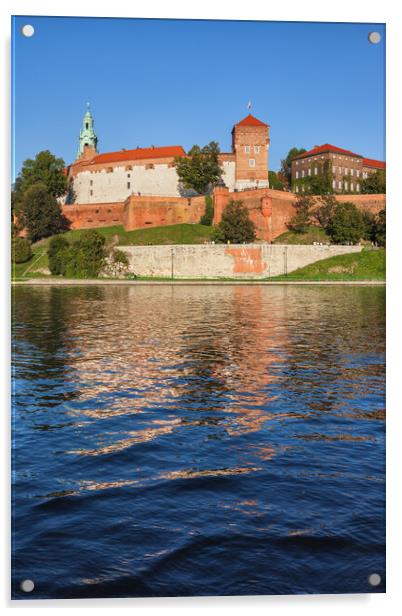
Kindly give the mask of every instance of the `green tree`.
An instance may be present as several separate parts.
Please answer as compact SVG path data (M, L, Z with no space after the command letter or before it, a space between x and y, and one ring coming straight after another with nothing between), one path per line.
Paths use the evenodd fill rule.
M35 242L41 239L58 233L64 229L66 225L65 219L62 214L60 205L55 197L48 192L45 185L38 183L29 187L24 191L21 202L21 207L19 215L19 219L23 228L27 229L27 237L31 242Z
M219 163L219 154L220 150L217 142L211 142L202 148L195 144L188 153L187 157L175 157L176 170L180 181L183 187L187 189L192 189L201 194L206 194L221 178L223 170Z
M386 175L385 170L378 170L368 174L368 177L362 180L360 189L361 188L360 192L364 194L386 194Z
M319 198L318 204L314 212L314 216L318 223L324 230L328 229L330 224L336 207L338 203L334 195L324 195Z
M291 181L291 162L293 158L297 156L306 152L307 151L303 148L292 147L289 151L286 158L281 160L281 172L286 178L290 187Z
M13 188L14 196L13 198L15 211L18 213L19 207L25 193L30 187L39 183L45 186L48 193L53 197L57 198L65 194L68 188L68 182L67 177L64 172L65 166L64 159L55 157L50 151L46 150L38 153L34 159L26 159L23 164L21 170L16 179Z
M208 226L211 226L213 222L214 214L214 210L212 197L210 195L206 195L208 196L205 196L205 211L203 215L200 220L200 224Z
M365 223L363 215L353 203L349 202L341 202L336 205L331 221L327 230L332 240L336 244L355 244L365 236L366 230Z
M67 239L62 235L57 235L50 239L49 246L47 252L50 272L54 275L64 275L66 270L67 263L69 255L68 250L70 245Z
M269 171L268 173L269 187L275 190L279 190L283 191L284 189L284 184L282 180L278 177L278 173L277 173L273 171Z
M13 237L12 244L12 261L15 263L23 263L29 260L32 256L31 245L28 239L21 237Z
M311 197L307 196L301 196L294 205L296 212L292 219L291 219L287 225L289 229L298 233L305 233L311 224L313 216L313 209L314 203Z
M333 194L333 190L332 183L333 177L331 169L331 164L328 160L321 164L317 163L317 175L308 176L305 180L304 184L306 193L312 195L328 195Z
M214 231L213 239L218 242L245 243L253 242L256 237L255 224L251 221L247 207L239 200L230 200L223 211L221 221Z
M63 268L67 277L76 278L96 278L99 274L104 264L106 255L104 245L106 239L95 230L87 230L82 233L80 237L71 244L69 248L61 250L61 257L63 261Z
M377 243L379 246L386 247L386 212L384 208L374 217L373 234L373 241Z

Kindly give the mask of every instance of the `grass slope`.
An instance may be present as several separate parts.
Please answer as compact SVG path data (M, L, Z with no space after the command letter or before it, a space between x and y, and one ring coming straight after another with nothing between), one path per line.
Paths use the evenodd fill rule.
M131 231L125 231L123 226L114 226L95 229L106 238L106 244L127 245L146 245L201 244L210 240L214 227L197 224L178 224L168 226L148 228ZM33 257L26 263L12 265L12 278L16 280L43 276L48 267L47 250L50 238L38 242L32 246ZM78 239L85 229L67 231L64 235L68 240Z
M125 231L123 226L115 226L95 229L105 237L107 242L116 242L121 245L158 245L181 244L200 244L210 240L213 230L212 226L208 226L197 224L179 224L173 225L140 229L130 231ZM74 230L66 232L65 236L69 239L77 238L82 234L84 230Z
M372 281L379 280L385 280L386 266L385 249L373 250L367 250L363 249L361 253L352 253L341 255L318 261L314 263L294 271L285 276L272 277L272 280L301 281L349 281L368 280Z
M297 233L293 231L289 231L282 234L276 238L273 242L275 244L295 244L310 245L316 242L327 243L331 241L329 237L322 228L315 226L311 226L306 233Z

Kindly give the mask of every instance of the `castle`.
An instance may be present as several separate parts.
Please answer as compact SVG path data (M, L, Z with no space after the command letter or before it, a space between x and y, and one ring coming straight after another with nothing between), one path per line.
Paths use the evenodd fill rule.
M176 169L175 157L185 157L187 152L179 145L130 149L123 149L115 152L97 153L98 141L94 128L94 121L88 105L79 136L79 145L76 159L65 171L70 181L70 188L61 208L72 229L107 227L122 225L126 231L143 228L186 223L191 224L198 223L205 212L205 197L190 190L182 189ZM219 224L225 207L231 199L241 199L255 225L258 239L270 242L288 229L288 224L295 212L294 205L298 198L295 193L270 189L268 181L269 125L249 114L232 128L232 151L219 154L219 161L222 167L222 181L213 189L214 224ZM351 194L347 198L363 210L376 213L385 207L385 195L373 195ZM309 162L294 161L296 168L301 165L300 178L315 173L314 166L318 166L314 154ZM299 172L295 171L296 180L299 176Z
M195 195L194 191L183 189L176 172L175 157L185 157L186 153L181 145L129 149L99 154L97 148L98 140L94 128L94 121L88 103L79 138L79 144L76 161L68 167L67 173L71 181L75 204L109 203L123 202L131 195L170 197L184 196L190 197ZM268 188L269 126L250 114L232 128L232 152L218 154L223 171L222 179L230 191L254 188Z

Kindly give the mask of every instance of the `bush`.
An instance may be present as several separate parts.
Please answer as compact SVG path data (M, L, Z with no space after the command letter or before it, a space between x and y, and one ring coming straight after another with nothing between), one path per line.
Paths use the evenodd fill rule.
M211 226L213 221L214 213L213 201L211 196L206 196L205 199L205 211L203 215L200 220L200 224L207 226Z
M341 202L336 205L329 225L327 230L333 242L337 244L354 244L366 236L366 223L363 215L352 202Z
M386 243L386 213L384 208L375 216L373 226L373 240L380 246L385 247Z
M129 264L128 258L125 252L121 251L122 250L115 249L112 254L112 258L114 263L119 264L126 266L130 265Z
M255 241L256 236L254 223L250 219L248 210L241 201L230 200L224 209L221 222L217 226L213 235L213 239L218 242L246 243Z
M52 238L49 243L49 247L47 253L48 257L49 269L53 275L64 275L66 270L68 254L69 244L68 240L62 235L59 235Z
M32 254L31 245L28 239L21 237L14 237L12 241L12 259L14 263L22 263L27 262L31 258Z
M63 249L60 256L63 262L63 268L65 265L65 276L73 278L96 278L101 270L104 263L106 254L104 248L105 238L94 230L88 230L83 232L81 236L71 244L69 248Z

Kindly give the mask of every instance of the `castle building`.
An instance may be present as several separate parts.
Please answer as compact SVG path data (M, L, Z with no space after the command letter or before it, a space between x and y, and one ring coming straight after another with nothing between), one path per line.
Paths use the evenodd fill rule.
M182 189L176 170L175 157L185 157L186 153L181 145L127 149L105 153L98 153L97 148L98 140L94 130L94 121L88 103L79 138L79 145L76 160L66 170L71 183L69 194L73 196L72 201L77 204L87 204L124 202L130 195L171 197L178 196L192 196L195 192ZM250 114L234 126L232 132L232 152L219 154L219 160L223 170L223 181L230 191L235 191L253 188L268 188L268 174L269 126Z
M361 155L330 144L325 144L320 146L316 146L312 149L293 158L291 164L291 175L292 191L297 193L304 192L310 177L322 175L327 173L331 174L332 187L335 193L345 192L354 193L360 193L361 181L377 170L385 170L386 166L385 162L366 158Z

